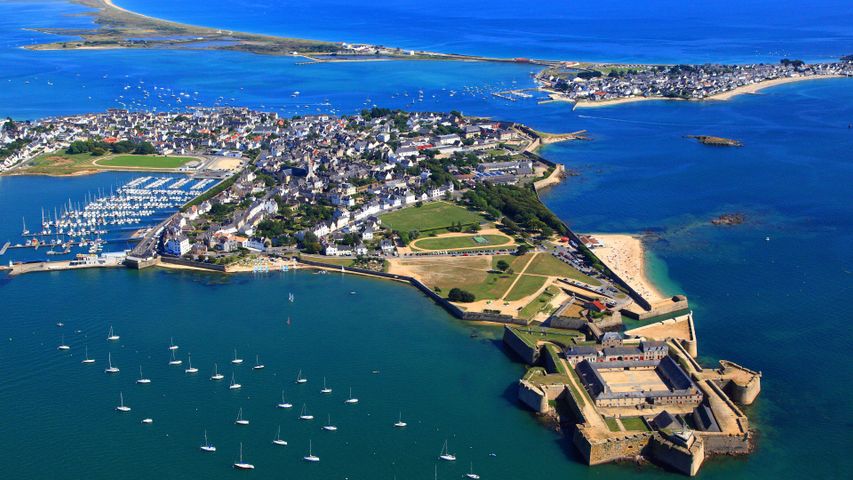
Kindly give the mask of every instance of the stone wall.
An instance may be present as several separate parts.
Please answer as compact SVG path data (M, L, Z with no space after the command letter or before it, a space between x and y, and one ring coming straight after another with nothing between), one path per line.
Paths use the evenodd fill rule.
M652 434L647 432L626 435L618 437L603 439L590 440L586 432L587 426L579 425L573 436L573 442L584 457L589 465L596 465L624 459L631 459L641 454L649 444Z
M752 435L748 433L744 435L735 435L713 432L694 432L704 440L706 454L711 455L739 455L748 454L751 450Z
M524 361L527 365L534 365L538 362L540 354L540 349L537 347L533 347L524 342L512 329L504 327L503 342Z
M647 455L652 461L662 464L679 472L691 476L695 476L704 461L705 455L705 448L703 440L696 436L693 444L688 448L684 446L676 444L659 434L655 434L649 443L649 447Z

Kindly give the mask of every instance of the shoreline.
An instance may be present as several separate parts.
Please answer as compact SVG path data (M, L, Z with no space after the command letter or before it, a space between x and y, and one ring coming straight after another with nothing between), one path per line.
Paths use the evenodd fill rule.
M641 236L633 234L593 233L589 234L600 240L604 245L593 250L596 256L609 268L632 287L652 305L668 297L650 279L648 275L648 267L645 256L647 248L643 245Z

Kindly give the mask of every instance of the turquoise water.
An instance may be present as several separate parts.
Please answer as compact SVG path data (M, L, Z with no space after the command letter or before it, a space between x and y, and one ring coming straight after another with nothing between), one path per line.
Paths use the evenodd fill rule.
M209 106L218 101L292 113L321 110L354 111L368 103L425 110L449 110L521 121L550 132L588 129L594 141L552 145L541 153L582 173L547 192L544 202L579 231L652 232L651 275L667 292L686 292L694 306L703 362L725 357L764 372L764 390L756 405L747 409L760 433L757 451L750 457L709 461L702 478L841 477L851 469L845 430L853 421L844 396L851 377L848 330L853 214L849 187L853 182L853 91L850 80L825 80L778 87L723 103L654 102L572 112L567 105L501 101L488 94L491 90L530 84L529 68L516 65L415 62L297 66L293 60L223 52L127 51L29 52L16 48L41 36L20 29L27 26L84 26L88 19L62 15L82 10L61 2L4 2L0 14L0 115L25 118L103 110L145 85L198 93L196 101ZM6 475L13 477L169 478L228 477L240 440L261 478L432 478L433 463L446 437L459 457L458 465L440 465L439 478L458 478L471 460L484 478L529 478L534 474L606 479L628 474L651 478L669 476L658 469L626 466L583 467L571 446L514 404L511 388L522 370L494 339L498 331L486 329L470 339L471 326L456 321L407 286L357 278L299 273L224 277L186 272L105 270L0 278L0 407L16 424L0 433ZM613 49L620 57L739 60L775 55L781 38L792 56L828 59L849 51L848 9L825 1L795 17L786 3L767 13L779 26L757 31L734 11L725 21L742 27L739 35L721 29L731 41L720 43L694 23L638 44L646 26L601 29L551 51L589 50L588 60ZM0 177L0 243L19 234L21 216L38 219L39 210L127 180L132 174L103 174L79 178ZM427 49L438 38L451 38L461 52L505 52L515 35L488 27L513 9L496 5L491 14L465 17L500 41L445 35L463 20L435 24L431 37L416 29L381 29L366 6L359 40L380 41L383 34ZM238 395L207 381L214 360L227 376L235 346L247 361L236 373L244 388ZM318 420L309 426L274 408L283 384L297 408L305 401ZM229 21L251 31L283 32L283 23L255 21L252 9L233 8ZM169 336L201 371L195 379L167 366ZM743 149L713 149L682 137L688 134L715 134L743 140ZM747 213L748 224L731 228L711 228L708 219L733 210ZM206 427L220 451L208 458L196 450ZM102 373L108 350L123 371L113 379ZM302 463L309 437L322 461L317 466ZM133 385L140 362L154 383L146 388ZM123 416L113 411L120 390L134 411ZM350 384L362 402L353 409L341 403ZM279 423L290 446L277 449L270 443ZM78 362L85 342L98 363L88 368ZM252 424L241 430L232 421L241 405ZM341 429L336 434L319 430L328 413ZM71 354L57 352L60 319ZM325 38L324 30L301 21L307 37ZM336 392L329 399L318 393L324 374ZM203 21L221 19L221 3L213 2ZM104 338L111 323L123 339L109 346ZM410 427L403 432L391 427L401 409ZM301 388L291 383L300 367L311 380ZM342 6L339 21L360 22L352 10ZM268 367L262 372L250 371L256 352ZM426 102L409 106L409 97L421 88ZM550 51L518 42L532 56ZM412 9L403 4L392 19L405 19ZM172 18L183 21L183 5L172 5ZM516 26L541 32L534 20ZM137 423L145 415L155 419L150 427ZM152 1L148 14L166 5ZM150 101L145 107L171 107Z

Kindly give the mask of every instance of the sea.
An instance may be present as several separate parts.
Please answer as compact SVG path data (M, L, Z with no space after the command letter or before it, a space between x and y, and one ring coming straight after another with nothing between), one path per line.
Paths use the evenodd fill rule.
M650 102L572 111L571 104L499 99L492 92L532 86L530 65L424 61L301 65L297 59L215 51L27 51L21 46L53 38L28 29L90 26L83 7L56 0L0 1L0 116L22 119L100 111L113 107L172 110L194 105L244 105L289 115L321 112L347 114L373 105L429 111L452 111L522 122L552 133L586 129L592 140L549 145L539 153L578 173L543 193L542 200L576 231L643 234L650 278L667 294L686 293L694 310L701 362L709 367L725 358L762 372L762 394L746 411L758 436L751 456L709 459L699 475L703 478L845 478L853 468L848 449L853 418L849 407L851 290L853 266L853 80L835 79L787 84L723 102ZM333 273L277 272L225 276L185 271L106 269L0 277L0 409L7 415L0 434L4 478L237 478L231 467L241 447L257 478L368 479L459 478L471 468L485 479L569 478L673 478L674 474L654 466L629 463L587 468L569 440L519 406L513 393L524 366L500 344L501 329L459 322L406 285ZM818 62L853 53L853 12L846 2L708 2L700 8L693 2L564 2L521 10L516 2L384 2L223 0L119 0L117 4L152 16L226 29L483 55L623 62L773 62L784 56ZM135 173L104 173L78 177L0 176L0 243L21 241L21 219L36 227L42 211L130 181ZM743 148L712 148L685 137L697 133L741 139ZM715 228L709 221L723 213L744 213L744 225ZM46 259L43 249L8 253L0 261ZM445 439L458 460L451 464L437 459ZM199 452L205 431L218 452ZM183 366L169 366L171 340ZM310 443L320 463L302 462ZM108 354L121 373L105 375ZM215 365L226 378L221 383L209 380ZM132 412L116 413L120 393ZM287 447L271 444L279 426ZM105 340L110 326L121 337L116 343ZM283 392L293 409L276 409ZM303 404L316 420L298 420ZM136 385L140 367L152 384ZM249 426L233 424L240 408ZM242 389L228 390L232 373ZM321 429L328 421L339 427L335 433ZM183 373L190 359L198 374ZM55 349L63 341L72 347L67 353ZM324 378L333 393L320 394ZM95 365L81 364L87 350ZM235 350L245 363L232 366ZM308 383L295 384L300 369ZM401 416L407 428L393 427ZM343 403L352 394L360 403Z

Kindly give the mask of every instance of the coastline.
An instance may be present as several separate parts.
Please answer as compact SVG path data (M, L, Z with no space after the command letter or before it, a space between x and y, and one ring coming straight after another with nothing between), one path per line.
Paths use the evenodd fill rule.
M639 235L623 234L596 233L592 235L601 241L605 246L595 248L594 253L605 265L629 284L649 302L653 304L668 297L648 278L645 256L646 250Z

